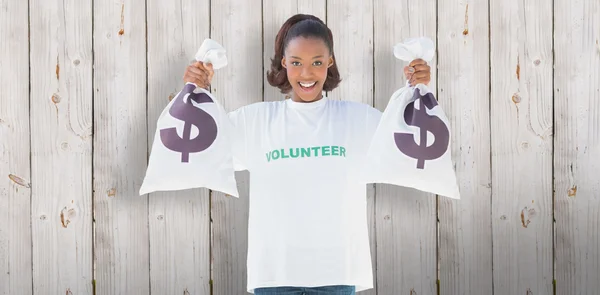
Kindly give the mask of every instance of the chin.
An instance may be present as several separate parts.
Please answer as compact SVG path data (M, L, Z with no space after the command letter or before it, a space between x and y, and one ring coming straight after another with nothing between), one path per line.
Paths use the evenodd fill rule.
M298 98L305 102L312 102L316 100L320 97L322 93L322 89L318 89L314 90L309 93L307 93L302 89L293 89L296 94Z
M312 102L318 99L316 98L319 96L308 97L304 97L300 96L300 99L304 101L305 102Z

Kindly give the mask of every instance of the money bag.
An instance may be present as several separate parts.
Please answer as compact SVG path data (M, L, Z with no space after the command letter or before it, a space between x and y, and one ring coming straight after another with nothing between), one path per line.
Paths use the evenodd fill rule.
M387 106L383 113L368 150L365 171L367 183L384 183L413 188L423 191L441 195L459 200L460 196L451 156L449 121L430 89L425 84L418 84L413 87L407 84L393 93ZM396 57L405 61L409 61L420 58L428 62L434 57L434 44L429 38L412 38L395 46L394 53Z
M215 97L209 92L191 83L186 83L181 91L172 99L159 116L145 177L139 191L140 195L156 191L168 191L204 187L237 197L239 197L234 172L232 149L232 141L233 127L225 110ZM206 41L200 49L206 51L196 55L196 59L206 62L214 62L203 57L210 56L224 58L222 54L217 55L211 54L210 50L218 50L222 53L222 47L211 40ZM226 65L226 60L214 60L215 64L222 66Z

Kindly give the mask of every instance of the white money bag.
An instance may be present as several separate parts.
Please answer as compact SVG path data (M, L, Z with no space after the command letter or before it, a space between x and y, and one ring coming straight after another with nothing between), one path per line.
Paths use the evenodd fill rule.
M367 153L366 167L365 171L367 183L384 183L413 188L423 191L441 195L459 200L460 196L451 156L449 121L433 94L426 85L421 84L411 87L407 82L406 86L393 93L376 130ZM401 60L408 61L420 58L428 62L432 59L435 52L433 42L427 38L413 38L394 46L394 55Z
M192 83L188 83L165 108L157 120L157 127L146 173L143 183L139 191L140 195L156 191L169 191L203 187L222 192L239 198L234 171L231 138L233 130L227 114L224 109L211 93ZM223 48L217 43L207 38L196 55L196 60L210 63L214 63L214 68L221 68L227 64Z

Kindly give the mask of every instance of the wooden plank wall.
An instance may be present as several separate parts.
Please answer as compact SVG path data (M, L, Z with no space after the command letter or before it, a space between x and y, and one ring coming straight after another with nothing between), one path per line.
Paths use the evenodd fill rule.
M488 3L484 1L467 0L438 1L437 31L438 65L438 98L442 107L448 115L451 123L451 133L452 155L461 192L461 200L457 201L446 198L439 198L438 206L438 249L440 294L493 294L492 259L491 189L490 144L490 80L488 18Z
M596 0L581 0L577 1L555 0L554 5L554 123L555 128L554 147L554 200L555 204L554 217L555 221L554 236L556 294L585 294L598 293L600 286L600 179L597 174L600 169L600 3Z
M93 16L94 40L94 90L93 94L94 108L93 198L94 234L94 284L96 294L110 294L129 293L145 294L150 292L149 255L148 196L137 196L145 173L147 148L147 102L146 27L145 2L141 0L129 1L94 1Z
M552 150L553 139L552 98L552 3L548 1L502 1L492 0L490 4L490 33L491 95L490 99L492 179L492 191L493 275L494 293L499 294L552 294ZM525 163L528 165L517 165L513 163Z
M30 87L31 199L33 294L44 294L91 293L93 288L90 283L93 278L92 257L93 242L92 237L92 117L92 70L93 60L92 37L92 1L41 1L33 0L29 3L30 37Z
M210 245L207 241L210 237L210 210L208 189L192 189L183 191L149 193L149 208L148 213L150 248L150 289L153 294L210 294ZM182 76L188 64L192 61L198 46L210 33L210 1L147 1L147 43L148 88L147 99L148 153L150 153L156 130L156 122L160 114L169 101L175 96L182 86Z
M31 199L30 126L29 117L30 113L29 92L30 65L29 58L29 41L28 37L29 27L28 4L24 1L0 1L0 61L0 117L0 294L14 294L18 292L24 295L32 295L32 251L31 220L37 219L31 215Z
M376 238L377 272L376 281L378 294L436 294L437 267L436 258L436 195L385 184L377 184L376 189ZM383 111L392 93L405 84L403 69L406 64L393 58L392 51L394 45L407 38L418 36L427 36L433 40L436 40L436 0L412 1L410 6L398 1L375 1L374 14L379 17L374 18L374 47L375 73L374 106ZM429 64L432 68L432 80L430 86L435 90L437 61L435 59Z
M183 86L182 75L204 38L210 37L228 48L229 66L217 71L211 89L229 111L254 102L280 100L285 96L266 82L276 34L284 20L297 12L318 15L333 30L336 58L344 82L328 95L333 99L359 101L383 110L392 92L403 85L403 64L392 56L392 46L406 38L425 35L437 42L437 56L432 62L432 87L451 122L452 154L462 195L461 201L389 185L368 186L368 213L375 288L360 294L574 294L596 294L600 286L600 181L595 173L600 167L600 3L596 0L516 1L432 0L414 1L312 0L308 1L242 0L154 0L110 1L38 0L22 1L0 0L0 289L0 294L246 294L247 233L249 173L237 173L240 199L203 188L138 196L161 110Z

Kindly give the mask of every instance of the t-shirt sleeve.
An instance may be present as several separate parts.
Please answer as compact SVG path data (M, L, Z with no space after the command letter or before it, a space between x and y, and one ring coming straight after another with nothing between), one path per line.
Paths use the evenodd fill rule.
M227 114L232 125L231 139L234 171L239 171L248 170L247 147L246 116L244 107L242 107Z
M379 124L380 120L382 116L382 112L379 110L370 106L367 106L366 117L366 133L365 138L367 138L367 142L369 142L370 143L372 139Z

